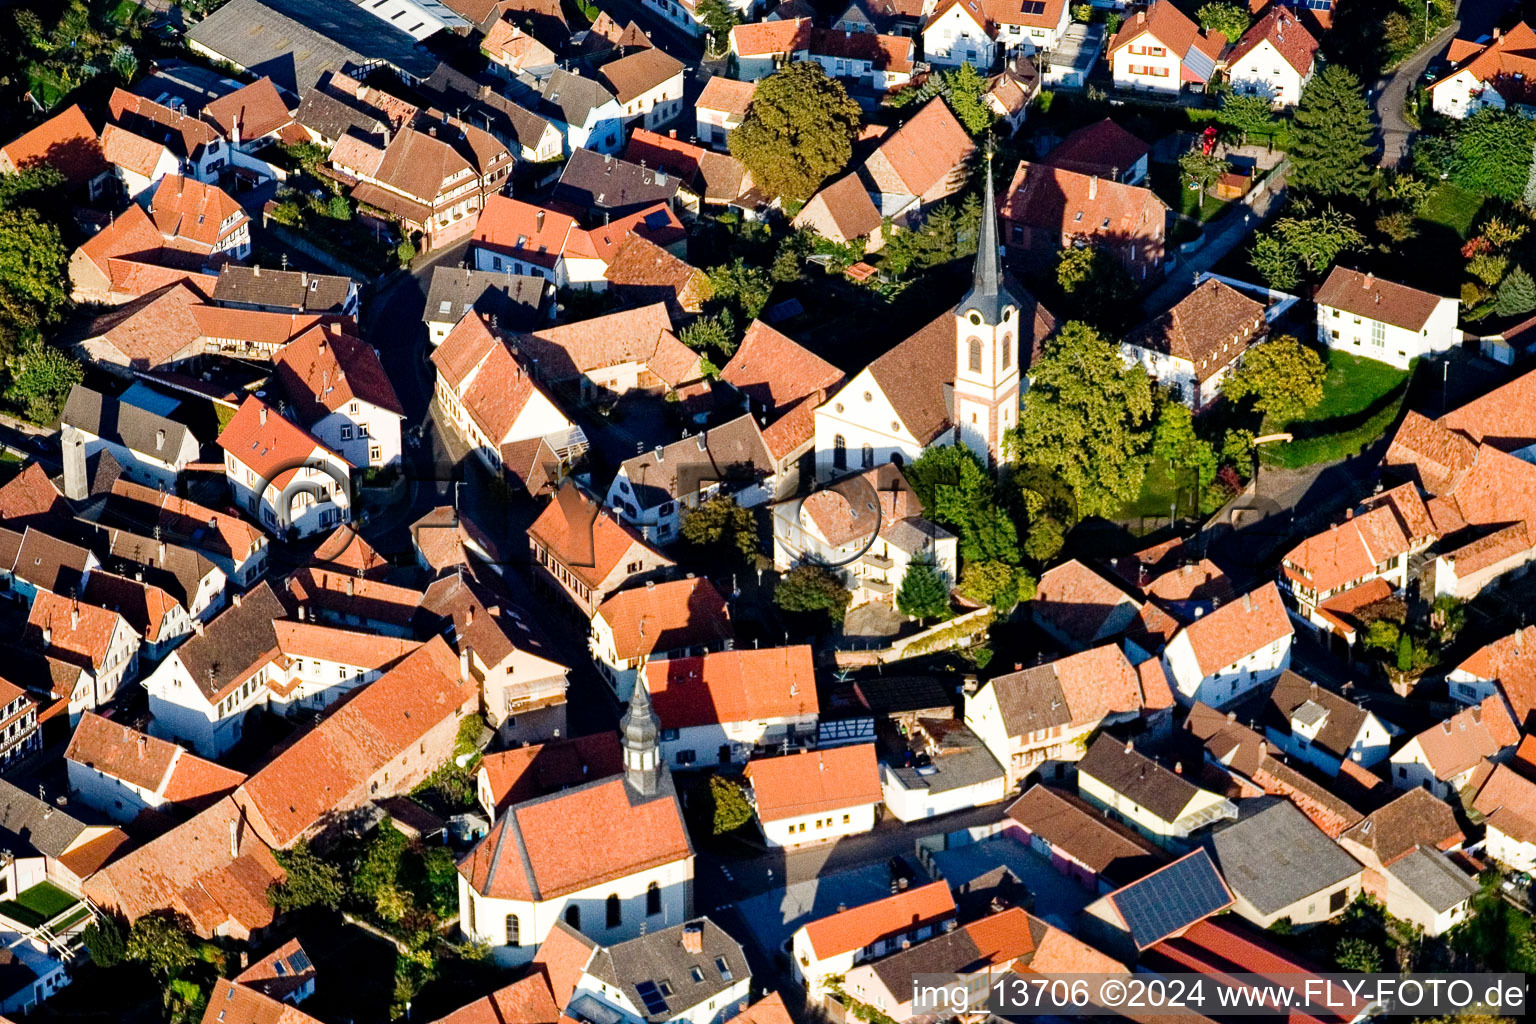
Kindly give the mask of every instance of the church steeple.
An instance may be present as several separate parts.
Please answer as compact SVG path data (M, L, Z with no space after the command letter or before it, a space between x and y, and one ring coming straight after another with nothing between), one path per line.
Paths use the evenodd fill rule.
M981 315L983 323L995 326L1001 322L1003 310L1010 305L1018 309L1022 303L1010 291L1002 270L992 167L992 156L990 148L986 156L985 185L976 256L973 269L973 284L954 312L961 317L966 317L973 311Z
M627 782L638 794L651 795L657 793L660 778L659 725L652 708L643 671L635 681L628 707L620 722L621 741Z

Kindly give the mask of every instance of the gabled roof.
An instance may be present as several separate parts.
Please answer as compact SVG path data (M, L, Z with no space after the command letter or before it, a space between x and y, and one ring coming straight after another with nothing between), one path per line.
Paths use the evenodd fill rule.
M906 74L912 71L915 43L911 37L829 29L812 28L807 48L814 56L855 61L867 61L873 70L889 73Z
M1311 743L1339 760L1350 757L1350 749L1370 715L1366 709L1342 696L1317 685L1291 670L1286 670L1279 677L1270 693L1267 725L1283 734L1293 731L1293 722L1300 719L1304 727L1322 721Z
M657 48L651 47L602 65L597 72L621 104L625 104L664 84L684 71L684 64Z
M252 817L252 825L275 846L288 847L325 820L328 815L360 805L363 785L407 749L413 747L447 718L455 718L465 702L478 693L478 682L461 678L459 661L442 638L436 636L399 661L376 681L362 688L313 729L284 750L240 787L234 798Z
M85 710L66 750L65 758L129 785L156 795L171 803L210 802L231 793L246 777L241 773L198 757L175 744L122 725Z
M767 324L754 318L733 355L721 372L720 379L742 392L756 405L777 416L805 396L829 394L846 379L842 371Z
M859 744L754 760L748 763L743 775L751 786L755 806L760 820L767 822L879 803L883 797L874 744Z
M1138 162L1150 155L1150 146L1107 116L1099 121L1075 130L1044 158L1044 162L1073 171L1117 179Z
M1415 738L1429 766L1438 780L1449 780L1473 768L1485 758L1494 758L1502 751L1517 744L1520 739L1519 731L1499 695L1491 695L1475 706L1464 709L1450 718L1419 733Z
M1124 884L1142 877L1162 863L1165 856L1138 834L1106 816L1074 795L1037 783L1031 787L1007 808L1007 816L1028 831L1113 884Z
M1202 35L1199 27L1168 0L1155 0L1147 9L1127 18L1108 44L1107 53L1112 54L1144 35L1149 34L1183 60L1187 60L1192 50L1197 50L1213 61L1228 41L1220 32L1213 32L1208 36Z
M1231 906L1235 899L1205 849L1201 848L1127 886L1110 893L1105 898L1124 922L1137 949L1144 950Z
M283 270L268 267L227 264L221 268L212 300L218 304L270 306L297 312L317 314L344 314L346 305L356 289L356 283L348 276Z
M445 380L455 388L462 388L460 400L466 411L494 445L506 440L529 402L542 395L553 408L558 409L497 332L492 331L484 317L473 312L463 318L432 354L432 360Z
M101 137L102 154L107 163L131 171L145 178L151 178L162 157L170 153L163 144L140 136L118 125L109 123L104 127Z
M1264 306L1215 278L1210 278L1168 310L1132 331L1125 339L1126 344L1173 356L1192 363L1197 381L1202 383L1242 355L1257 338L1264 326Z
M717 644L733 637L729 612L723 598L707 578L668 581L622 590L608 598L598 609L595 617L604 621L612 631L616 656L623 661L656 652Z
M544 547L570 572L590 588L600 586L634 547L640 545L662 564L672 564L670 559L649 549L642 537L594 499L590 498L572 483L561 487L528 530L529 536Z
M1167 208L1150 189L1044 164L1032 164L1026 161L1021 164L1007 190L1001 211L1003 220L1041 228L1059 236L1121 240L1143 234L1150 226L1161 229ZM1168 0L1159 0L1159 6L1168 6Z
M919 974L944 974L1001 973L1009 964L1035 950L1035 930L1026 911L1019 907L1013 907L969 923L884 958L873 961L868 967L892 993L908 991L912 979Z
M22 170L35 163L47 163L59 171L71 187L84 186L107 169L96 134L78 104L72 104L53 117L6 144L0 150L17 170Z
M1023 737L1058 728L1092 725L1114 712L1134 712L1141 708L1141 690L1136 673L1118 646L1108 644L1045 664L994 678L986 684L995 692L1004 726L1010 736Z
M145 97L138 96L116 87L109 99L108 108L111 119L138 135L164 144L181 159L196 159L205 146L218 141L219 135L213 126L181 111L172 109Z
M1220 607L1185 627L1182 633L1188 637L1198 668L1207 676L1235 663L1260 648L1292 635L1293 630L1276 585L1271 582Z
M263 77L246 86L211 101L203 108L202 115L221 129L227 139L250 142L276 132L293 121L287 101L282 98L271 78Z
M404 411L376 350L365 342L334 327L316 326L282 346L274 357L274 367L301 420L312 425L329 414L340 411L355 400L362 400L380 409L404 417Z
M696 107L711 110L718 110L730 115L744 117L755 93L756 83L738 81L725 76L717 75L708 79L696 102Z
M868 947L880 940L927 926L934 926L956 914L956 906L948 885L941 881L936 881L808 922L802 927L816 957L822 960Z
M568 739L561 739L485 755L480 762L479 773L488 788L494 813L497 817L508 807L592 781L620 774L624 770L622 750L616 733L607 731Z
M1233 66L1261 43L1267 41L1298 74L1304 78L1311 72L1320 44L1306 29L1292 11L1278 4L1273 4L1243 35L1226 58L1227 65Z
M551 993L549 983L541 973L534 972L437 1020L432 1024L554 1024L562 1019L561 1010Z
M810 646L801 645L791 647L742 649L713 652L702 656L647 662L644 679L657 717L665 730L817 714L819 709Z
M256 959L234 979L235 983L255 990L274 999L285 999L307 984L312 984L317 976L313 962L296 937Z
M49 517L54 514L67 512L67 504L38 461L31 461L24 465L21 472L0 487L0 517L8 528L23 529L37 519Z
M621 464L620 471L627 480L639 508L647 509L686 497L716 483L759 483L776 473L777 467L765 443L755 417L747 414L720 425L627 460Z
M1276 800L1265 808L1215 833L1210 844L1222 875L1233 892L1247 901L1260 914L1266 917L1361 873L1364 867L1317 828L1288 801Z
M1078 766L1080 774L1086 774L1166 822L1175 822L1203 790L1198 786L1149 757L1134 749L1132 745L1107 734L1101 734L1088 748Z
M975 146L968 134L942 98L936 96L900 128L885 138L876 151L878 158L894 172L909 195L923 196L942 183L963 175L962 168L975 151ZM857 33L864 38L870 33Z
M826 185L810 199L795 219L799 223L811 224L810 215L816 212L817 207L824 208L842 241L868 236L882 226L882 218L857 172L851 172Z
M694 855L669 778L658 794L643 798L621 777L602 779L510 807L459 864L459 872L477 892L493 898L544 901L624 877L649 868L689 859Z
M1450 59L1459 65L1454 72L1445 74L1429 88L1436 88L1452 80L1463 71L1469 73L1475 82L1490 84L1506 99L1525 101L1530 97L1530 79L1536 79L1536 33L1522 20L1506 32L1495 32L1493 40L1478 50L1478 44L1467 44L1462 40L1453 40ZM1468 57L1467 49L1474 51L1476 55Z
M211 253L215 246L249 220L238 203L222 188L179 175L165 175L155 188L148 204L148 213L167 244L173 247Z
M813 26L810 18L796 18L787 20L765 21L736 25L730 31L731 49L739 56L747 57L785 54L804 49L808 46Z
M1480 770L1481 779L1474 775L1474 783L1481 781L1471 806L1486 817L1486 827L1498 829L1521 843L1536 843L1536 783L1520 775L1507 766L1502 764L1491 767L1491 771Z
M1523 727L1532 711L1536 709L1536 626L1527 626L1509 635L1489 643L1465 659L1454 671L1479 679L1497 682L1514 715L1516 725Z
M1071 559L1048 570L1041 576L1030 612L1037 620L1058 630L1076 643L1086 646L1107 637L1106 630L1118 614L1125 620L1119 630L1130 627L1133 615L1140 609L1140 602L1090 567L1075 559Z
M340 454L332 451L301 427L287 419L256 396L249 395L218 437L218 444L235 459L258 475L267 486L285 488L306 461L318 450L350 465Z
M180 603L164 589L152 583L98 570L90 573L81 596L85 601L115 610L122 615L129 625L146 643L154 644L168 638L162 634L167 617Z
M113 638L121 627L127 628L124 618L115 611L40 589L34 597L24 637L26 643L64 660L97 673L105 667Z
M1356 823L1340 836L1370 850L1382 866L1389 866L1421 846L1439 850L1450 850L1460 845L1465 838L1458 825L1451 807L1424 789L1416 788L1404 793Z
M516 336L516 344L525 357L538 360L541 380L556 381L575 380L592 371L632 362L642 363L671 388L698 378L699 355L679 342L672 330L672 321L664 303L651 304L574 323L551 326L529 334Z
M638 1008L640 1019L655 1024L675 1020L680 1013L718 999L751 975L741 944L707 917L682 922L607 946L598 946L586 967L586 974L607 988L619 992L627 1003ZM690 942L698 942L698 951L690 950ZM693 934L691 939L684 939L685 929ZM656 987L664 982L665 992Z
M1317 305L1331 307L1369 319L1387 323L1415 333L1424 328L1430 317L1445 299L1438 295L1337 265L1318 289L1314 299Z
M61 416L60 422L138 453L168 462L175 462L192 433L181 423L81 385L75 385L70 391Z
M216 703L230 689L278 651L274 622L287 617L288 611L269 582L263 580L242 597L238 604L233 603L217 614L202 631L176 649L171 656L179 659L190 677L210 703Z

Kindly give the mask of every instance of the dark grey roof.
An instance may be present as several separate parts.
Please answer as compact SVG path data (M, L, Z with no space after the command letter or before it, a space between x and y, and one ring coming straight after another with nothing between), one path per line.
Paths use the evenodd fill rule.
M1079 772L1087 774L1165 821L1174 822L1200 791L1198 786L1111 736L1103 733L1090 747L1079 763Z
M240 307L265 307L286 311L316 314L342 314L354 284L351 278L340 275L320 274L227 264L220 271L213 298L216 303Z
M208 103L243 87L244 83L214 71L176 59L156 63L155 73L141 79L130 90L136 95L166 106L177 100L191 113L196 114Z
M892 993L910 991L913 978L921 974L943 974L966 973L984 960L989 960L989 952L980 947L970 930L988 919L983 919L941 934L872 963L871 968ZM1034 922L1030 921L1032 935L1034 931ZM1020 952L1025 948L1021 941Z
M591 211L608 213L615 217L624 216L660 202L671 202L678 191L679 177L658 168L651 168L588 149L577 149L572 154L562 173L553 195L554 200Z
M247 669L259 658L276 648L278 642L272 621L287 618L287 609L268 582L262 581L242 598L240 604L227 607L210 622L201 634L193 637L174 652L199 688L210 699Z
M185 425L81 385L75 385L71 390L61 416L61 422L133 451L173 463L191 434Z
M1363 866L1319 829L1288 800L1278 800L1215 833L1210 842L1218 865L1231 890L1248 901L1260 914L1268 916L1306 898L1329 889L1363 870ZM1246 801L1244 808L1261 801Z
M295 113L295 122L326 139L339 139L351 128L365 135L377 134L387 126L376 114L357 104L328 92L322 87L315 87L306 92Z
M1140 880L1108 894L1107 898L1125 922L1138 949L1145 949L1193 924L1230 906L1233 899L1206 850L1202 848Z
M419 91L437 105L455 110L464 121L481 126L504 145L535 148L552 125L545 117L500 94L492 82L470 77L444 64L419 86Z
M1384 869L1438 913L1443 913L1476 894L1479 888L1477 882L1458 869L1443 853L1421 845L1412 852Z
M49 802L4 780L0 780L0 844L19 856L32 849L52 859L62 856L86 828L84 824Z
M741 944L705 916L607 947L599 947L586 970L597 980L621 990L647 1021L666 1021L725 992L751 975ZM699 931L701 953L691 953L683 946L684 932L690 929Z
M891 770L906 789L925 789L932 793L949 792L1003 777L1003 769L974 733L960 722L942 728L942 739L937 753L932 756L931 765L921 771L915 767L895 767ZM929 728L930 733L937 730Z
M592 111L609 102L617 102L612 93L599 82L558 68L543 82L540 92L548 113L569 125L586 126Z
M444 266L437 266L433 272L423 316L424 321L456 323L471 310L487 316L495 316L498 329L528 332L541 322L547 286L544 278L532 275L518 275Z
M408 35L346 0L232 0L188 31L187 39L258 76L269 76L280 89L299 97L312 89L326 72L359 70L381 61L415 78L428 77L439 62Z
M1366 720L1368 712L1345 698L1313 683L1295 672L1287 670L1276 680L1266 712L1265 725L1286 736L1292 732L1291 719L1295 717L1304 724L1312 724L1317 720L1324 720L1311 744L1340 759L1349 756L1350 748Z
M105 550L98 551L98 556L105 567L122 575L154 584L165 590L190 611L205 579L218 568L195 549L146 535L120 529L111 531Z

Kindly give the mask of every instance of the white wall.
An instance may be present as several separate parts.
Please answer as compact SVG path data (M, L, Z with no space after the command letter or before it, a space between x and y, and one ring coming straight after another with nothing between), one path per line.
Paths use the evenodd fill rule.
M398 463L401 456L401 416L367 401L357 400L345 407L329 414L314 424L311 431L326 446L338 452L353 465L360 468L379 467ZM373 457L376 448L378 457Z
M1181 632L1168 645L1163 654L1163 664L1174 687L1175 696L1183 703L1202 702L1219 709L1277 677L1290 665L1292 635L1287 634L1279 640L1263 647L1233 664L1205 675L1194 656L1187 632Z
M760 822L768 847L784 847L829 840L870 831L874 826L876 804L867 804L768 822Z
M993 779L937 793L932 792L925 787L906 788L890 767L882 765L882 792L885 804L891 813L901 821L908 822L1001 801L1008 793L1006 778L1002 773Z
M921 455L923 447L900 420L871 373L866 368L815 411L816 476L820 481L865 468L863 449L866 444L871 450L870 467L891 461L892 454L901 455L903 465L909 465ZM846 467L838 467L835 462L836 440L840 435L845 441ZM949 443L947 433L934 443Z
M1486 106L1501 111L1507 107L1504 98L1494 89L1484 87L1469 70L1464 69L1435 84L1431 91L1433 109L1443 115L1459 119L1470 116Z
M957 4L941 17L924 28L922 35L925 60L936 66L952 67L969 62L985 75L995 63L996 43L968 12L965 4Z
M1265 97L1276 107L1287 108L1295 106L1306 83L1311 77L1310 72L1305 79L1279 52L1269 40L1265 38L1240 61L1238 66L1228 70L1234 92Z
M1168 93L1177 93L1182 89L1181 56L1174 53L1148 33L1144 33L1132 42L1111 53L1112 78L1117 88Z
M1458 300L1450 298L1442 298L1423 329L1415 332L1321 304L1317 306L1318 342L1351 354L1380 361L1405 370L1413 359L1450 350L1460 342L1460 332L1457 326Z

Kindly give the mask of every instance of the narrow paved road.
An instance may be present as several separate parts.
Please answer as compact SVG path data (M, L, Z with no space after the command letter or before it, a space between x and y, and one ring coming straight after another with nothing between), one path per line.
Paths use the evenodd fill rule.
M1417 84L1433 58L1444 49L1455 36L1461 22L1454 20L1405 62L1389 77L1377 81L1373 89L1374 107L1378 122L1378 135L1382 151L1379 163L1381 167L1396 168L1405 163L1415 129L1405 119L1404 112L1410 92Z

